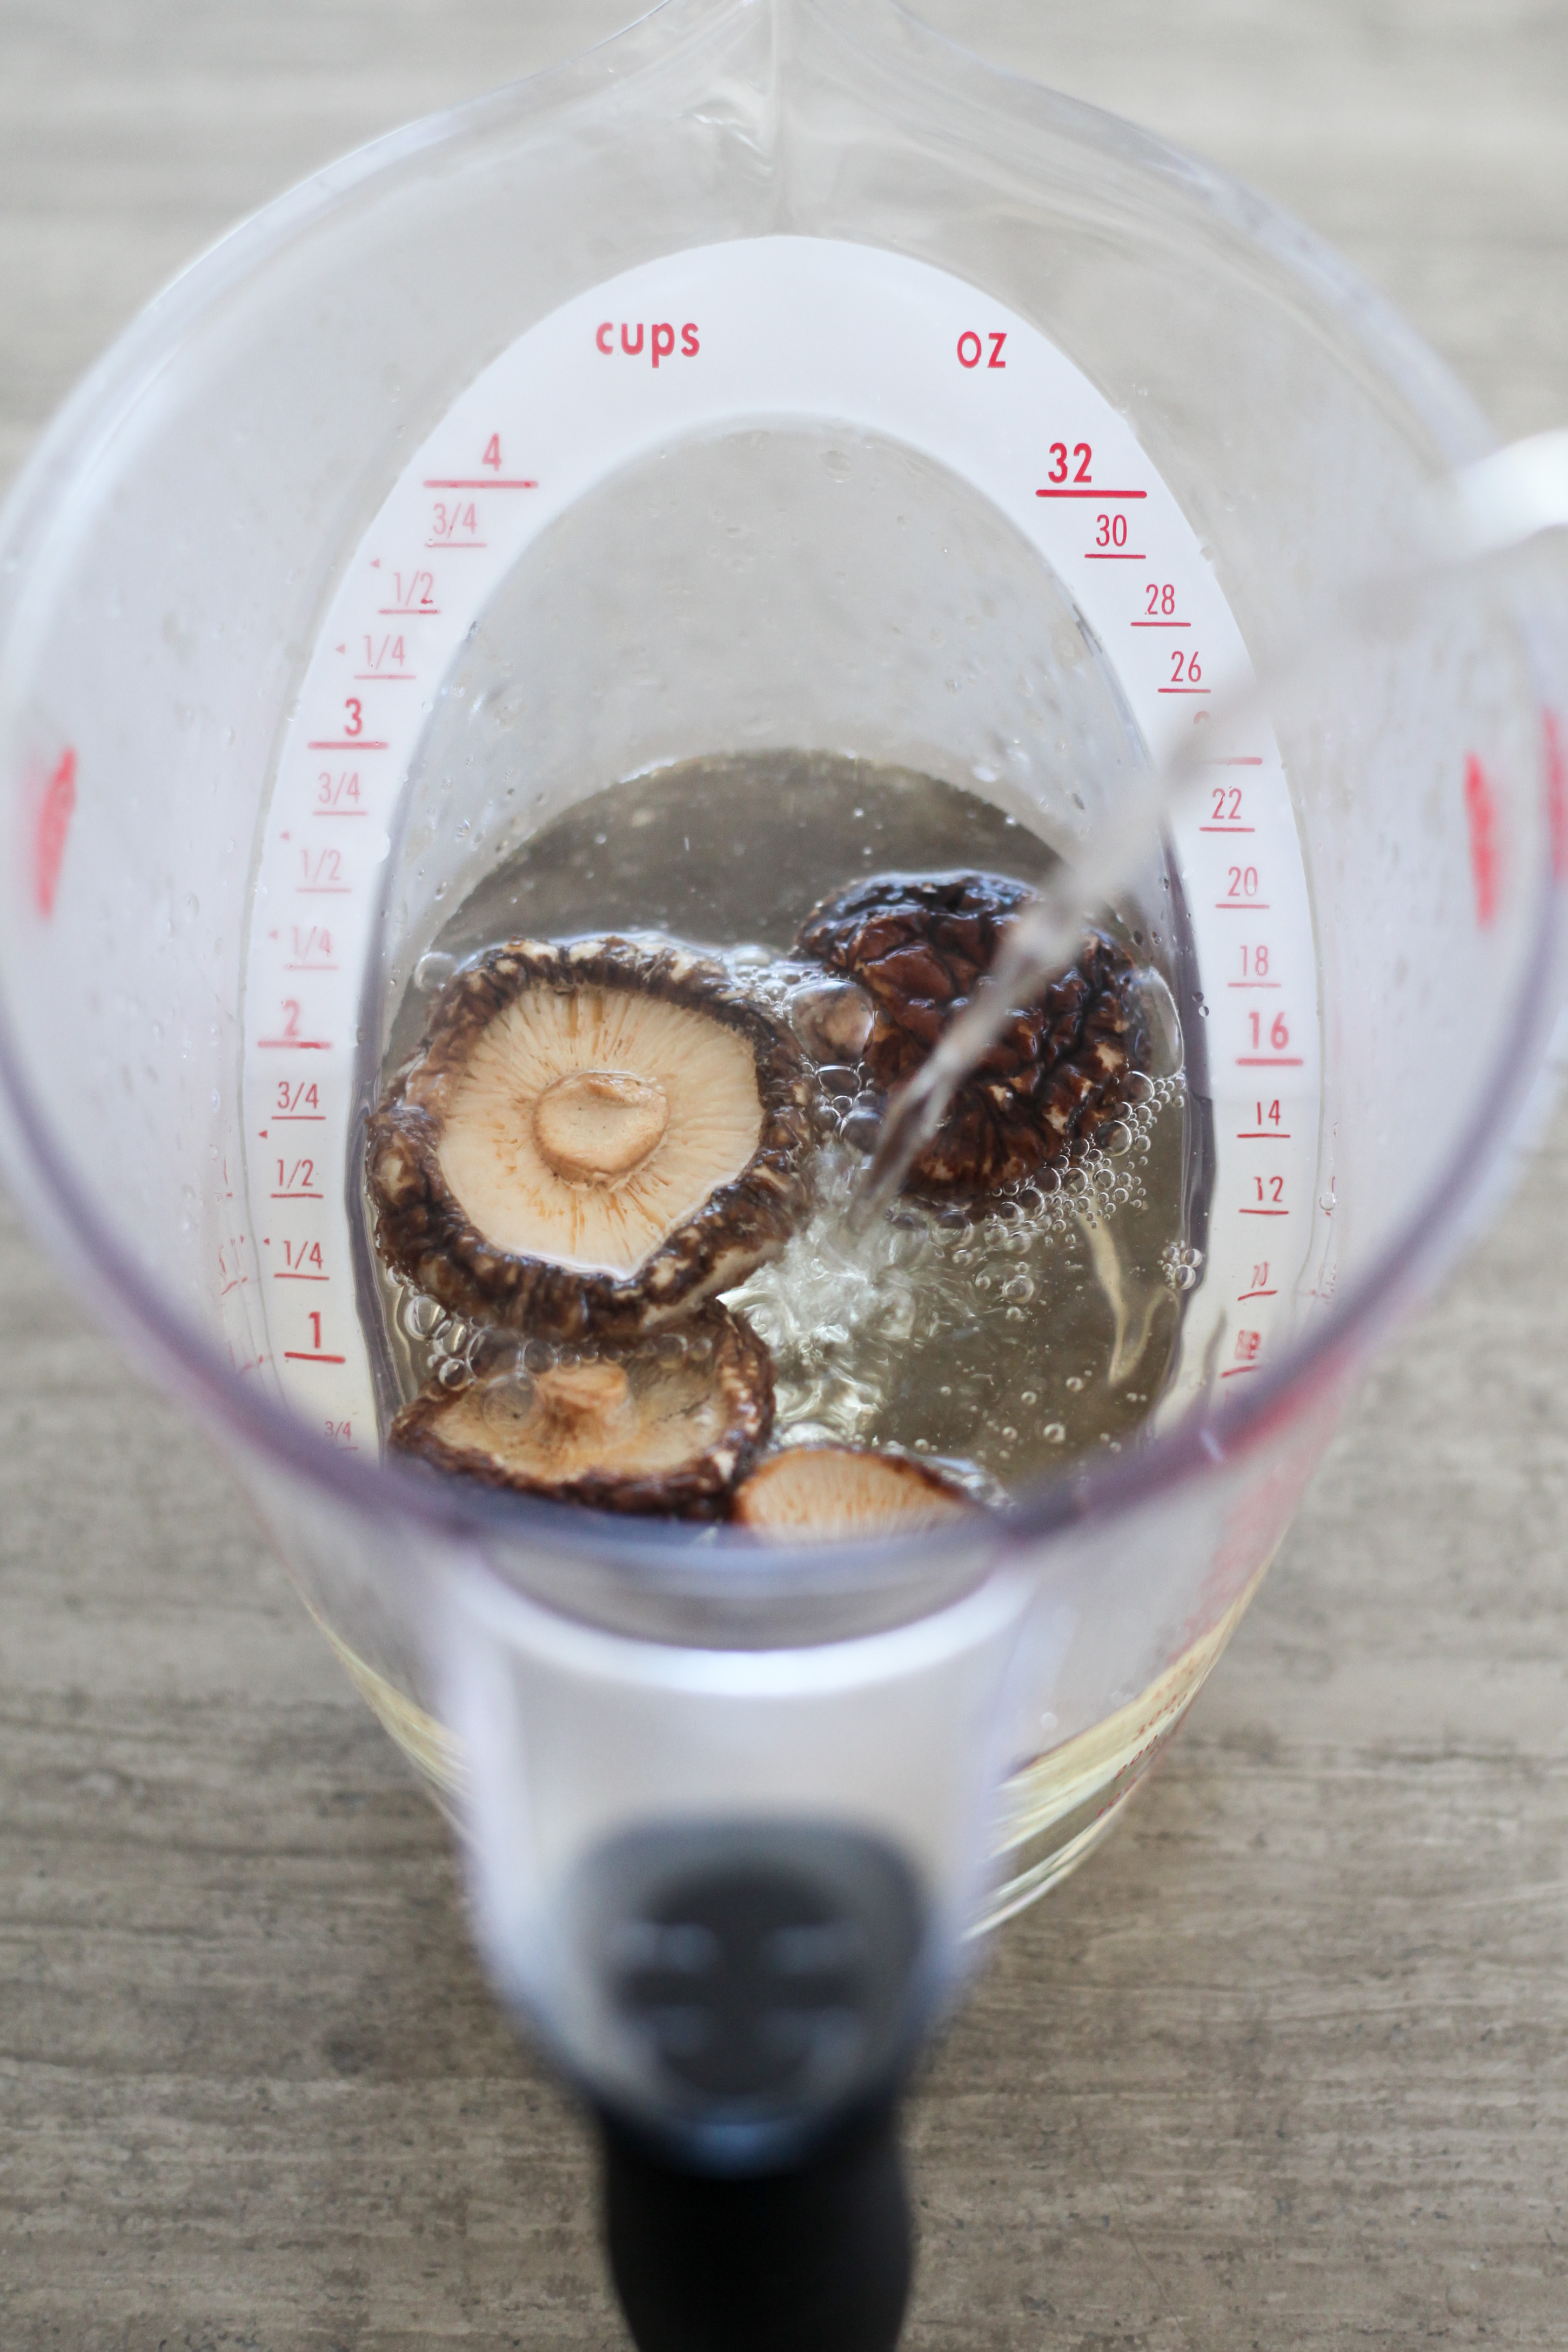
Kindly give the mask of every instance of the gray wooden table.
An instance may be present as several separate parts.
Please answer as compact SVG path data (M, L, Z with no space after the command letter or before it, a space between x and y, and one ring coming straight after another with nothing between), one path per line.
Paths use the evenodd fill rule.
M910 2351L1562 2345L1568 2340L1568 1123L1561 1120L1496 1234L1376 1372L1264 1592L1166 1767L1092 1867L1003 1937L987 1976L931 2066L910 2121L923 2252ZM594 2244L589 2146L571 2111L497 2018L470 1957L442 1830L314 1638L218 1468L85 1325L15 1223L0 1215L0 2336L6 2352L435 2352L437 2346L585 2347L621 2343ZM1247 176L1335 240L1408 312L1510 432L1568 415L1568 12L1546 0L925 1L925 13L1068 89L1161 128ZM632 13L625 0L271 0L265 8L154 0L0 0L0 467L8 471L78 373L173 268L246 208L376 129L514 73Z

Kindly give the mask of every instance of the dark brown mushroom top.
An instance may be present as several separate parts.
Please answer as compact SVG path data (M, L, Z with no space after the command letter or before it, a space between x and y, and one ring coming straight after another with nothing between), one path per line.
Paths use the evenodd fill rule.
M765 1345L741 1319L714 1305L672 1333L531 1372L508 1370L453 1390L434 1381L397 1415L390 1433L389 1449L489 1486L607 1511L688 1517L722 1517L731 1487L769 1435L773 1404L772 1361Z
M420 1048L386 1091L368 1126L367 1165L381 1253L416 1285L458 1313L556 1339L628 1335L663 1323L733 1284L782 1246L808 1205L814 1081L790 1030L742 992L723 968L675 944L610 939L563 943L508 942L458 972L437 1000Z
M977 1508L969 1496L934 1469L910 1457L871 1448L823 1444L790 1446L767 1456L737 1486L730 1509L733 1521L758 1533L784 1539L847 1539L917 1532L973 1513Z
M942 1128L914 1163L910 1189L944 1198L971 1198L993 1192L1066 1157L1121 1106L1128 1076L1147 1064L1148 1050L1131 983L1132 959L1105 934L1091 929L1075 963L1016 1017L956 1096ZM801 929L796 950L858 983L875 1009L864 1058L878 1086L890 1090L914 1073L993 964L1007 927L1034 896L1026 885L1006 877L965 873L936 876L892 875L862 880L820 903Z

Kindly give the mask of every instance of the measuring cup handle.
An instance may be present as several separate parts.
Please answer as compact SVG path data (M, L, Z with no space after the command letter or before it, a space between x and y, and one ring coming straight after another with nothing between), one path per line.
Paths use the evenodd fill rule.
M912 2236L898 2137L896 2102L889 2098L861 2113L788 2170L742 2178L684 2171L619 2122L602 2115L605 2218L612 2273L626 2321L639 2352L892 2352L901 2327L913 2271Z

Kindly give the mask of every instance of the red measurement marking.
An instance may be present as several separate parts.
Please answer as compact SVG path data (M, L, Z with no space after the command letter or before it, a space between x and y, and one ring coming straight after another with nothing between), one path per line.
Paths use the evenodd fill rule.
M284 1202L305 1201L320 1201L324 1196L319 1192L275 1192L267 1197L274 1201Z
M1254 1067L1302 1066L1302 1057L1280 1056L1263 1057L1259 1056L1237 1056L1236 1066Z
M1238 1213L1259 1217L1276 1217L1286 1216L1292 1213L1283 1208L1259 1208L1243 1207L1238 1210Z
M34 901L39 914L47 921L52 916L68 831L76 805L77 755L73 747L65 748L42 793L35 821L33 888Z
M333 1365L342 1365L346 1360L342 1355L304 1351L284 1350L284 1360Z
M1208 824L1199 827L1200 832L1207 834L1253 834L1257 829L1251 825L1237 824Z
M1232 1367L1221 1372L1220 1377L1223 1380L1242 1376L1260 1369L1258 1364L1246 1364Z
M281 1270L275 1270L272 1279L314 1282L330 1282L331 1278L326 1275L299 1273Z
M1164 686L1156 690L1163 695L1194 695L1206 696L1212 690L1205 687Z
M353 674L355 682L417 682L416 673L391 673L371 671Z
M272 1115L272 1123L324 1123L326 1115L318 1113L312 1114L286 1114L277 1113ZM264 1139L268 1130L260 1130L260 1134Z
M1063 499L1142 500L1149 494L1143 489L1101 489L1091 488L1042 488L1037 489L1036 496L1040 499Z
M331 1050L331 1041L289 1037L257 1040L258 1049L270 1050Z
M1252 911L1271 911L1270 903L1242 899L1215 902L1216 910Z
M1266 980L1239 980L1227 982L1227 988L1238 990L1276 990L1281 987L1282 983Z
M386 751L391 747L386 740L368 740L361 739L333 740L319 740L311 739L306 747L315 751L324 750L353 752Z
M488 477L476 478L434 478L426 479L423 486L427 488L489 490L492 489L530 490L539 488L537 479L497 479Z
M480 551L486 548L489 542L478 541L459 541L431 539L423 543L427 550Z
M1276 1289L1258 1289L1237 1295L1237 1303L1245 1303L1249 1300L1274 1297L1279 1295Z
M1219 756L1201 763L1206 765L1240 766L1260 766L1264 763L1261 755L1239 755L1236 756Z
M1251 1131L1237 1131L1236 1140L1260 1139L1272 1141L1292 1139L1288 1131L1273 1130L1255 1130Z
M1464 786L1478 926L1489 929L1497 912L1499 860L1498 829L1496 803L1487 774L1479 758L1473 752L1467 757Z
M1568 877L1568 769L1565 764L1559 722L1556 713L1549 709L1543 712L1543 724L1549 827L1554 879L1561 881Z
M404 604L398 606L377 608L379 616L439 616L441 608L426 604L413 605Z
M1134 628L1162 629L1175 628L1188 628L1193 625L1190 622L1180 620L1134 620L1128 625Z

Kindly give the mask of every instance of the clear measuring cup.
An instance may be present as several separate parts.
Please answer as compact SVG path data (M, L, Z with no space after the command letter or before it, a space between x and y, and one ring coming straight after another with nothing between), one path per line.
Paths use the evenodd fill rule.
M974 1941L1089 1852L1179 1721L1272 1558L1365 1348L1479 1205L1535 1078L1556 1001L1563 815L1555 593L1527 572L1473 578L1335 661L1315 696L1289 667L1350 583L1430 561L1429 486L1489 440L1438 363L1329 255L1252 198L1127 127L984 69L877 0L676 0L577 64L383 142L268 209L175 283L70 402L9 500L0 564L0 1119L10 1181L89 1302L211 1427L354 1681L462 1825L492 1974L613 2125L612 2229L634 2326L671 2285L640 2270L650 2178L781 2176L878 2106ZM1136 1441L1077 1459L955 1536L789 1549L435 1487L382 1462L374 1282L358 1205L363 1120L410 979L467 895L541 826L593 793L698 755L831 753L957 783L1066 856L1131 779L1226 710L1257 669L1294 680L1246 742L1217 728L1213 783L1128 881L1165 887L1195 1152L1180 1338L1166 1389ZM845 2341L890 2341L900 2298L896 2245L846 2326ZM866 2227L897 2240L875 2134ZM666 2272L687 2221L658 2207Z

